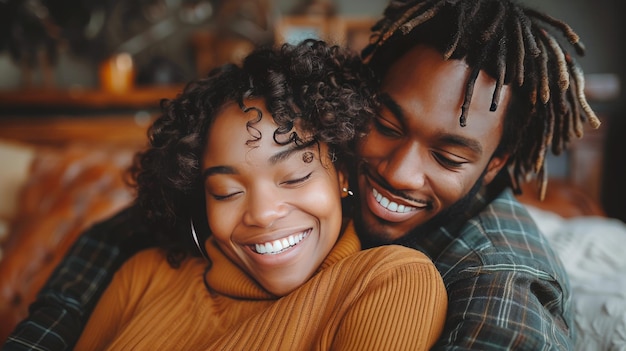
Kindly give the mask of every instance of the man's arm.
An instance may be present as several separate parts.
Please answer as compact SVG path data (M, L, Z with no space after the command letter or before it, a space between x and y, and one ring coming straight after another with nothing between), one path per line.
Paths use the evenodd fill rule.
M108 285L117 269L130 257L142 249L156 245L155 241L142 226L140 221L134 217L133 206L121 211L112 217L96 224L81 234L52 274L38 295L37 299L29 308L29 316L18 324L1 350L59 350L72 349L79 337L89 317L101 295Z
M570 302L563 290L563 284L544 272L519 263L513 259L507 263L501 260L499 264L486 265L472 269L466 269L460 274L464 276L446 287L449 293L449 307L444 332L434 350L573 350L574 340Z

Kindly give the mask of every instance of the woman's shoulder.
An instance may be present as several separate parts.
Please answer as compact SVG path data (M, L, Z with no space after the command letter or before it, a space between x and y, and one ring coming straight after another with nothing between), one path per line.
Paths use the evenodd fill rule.
M169 275L167 274L178 275L184 272L197 269L197 266L203 266L195 257L189 257L185 259L176 267L172 267L169 262L165 251L159 248L148 248L137 253L130 258L122 267L120 271L124 271L126 275L131 275L135 279L139 278L139 276L149 277L158 274L162 277Z
M373 259L381 264L399 265L410 264L422 264L435 267L432 260L422 252L418 250L398 245L385 245L376 247L360 251L357 255L362 256L367 259Z
M386 275L392 271L397 271L401 270L413 274L417 274L426 277L438 279L440 276L432 260L422 252L417 250L397 245L386 245L378 247L372 248L360 251L343 259L342 261L338 262L339 266L338 269L344 269L345 266L352 274L359 275L366 275L372 277L376 275Z
M422 265L435 268L434 264L430 258L424 253L415 249L393 244L379 246L364 250L360 250L360 242L356 233L353 222L349 222L344 231L342 241L346 241L351 240L349 250L355 250L342 259L349 262L358 261L367 265L370 269L376 267L380 268L407 265Z
M176 286L185 286L194 282L200 277L206 265L203 261L194 257L190 257L182 261L179 267L173 267L169 264L166 251L156 248L150 248L141 251L131 257L121 268L115 275L112 285L125 292L129 298L138 297L149 301L152 298L157 299L161 292L169 290Z
M162 249L156 248L149 248L141 251L135 254L125 263L123 268L129 266L133 267L138 266L146 268L162 265L163 263L167 263L167 259L166 254Z

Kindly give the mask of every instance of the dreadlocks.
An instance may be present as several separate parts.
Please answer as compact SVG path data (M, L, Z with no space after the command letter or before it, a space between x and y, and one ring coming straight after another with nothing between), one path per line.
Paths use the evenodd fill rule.
M560 154L574 136L580 138L583 134L582 122L587 122L594 128L599 128L600 121L590 107L584 94L584 78L581 68L557 38L556 34L561 33L580 56L584 55L585 49L577 34L564 22L521 5L512 0L392 0L384 12L384 17L374 25L370 43L362 52L363 59L381 76L395 59L419 43L429 44L439 50L445 59L465 59L473 69L466 83L464 100L461 107L460 126L466 125L475 82L480 70L484 70L496 80L490 110L494 111L498 108L500 92L503 85L511 83L513 94L512 101L508 108L502 140L496 152L507 152L511 154L507 166L510 184L516 193L520 193L520 181L529 179L534 172L540 183L540 198L544 199L547 182L545 155L550 148L555 155Z

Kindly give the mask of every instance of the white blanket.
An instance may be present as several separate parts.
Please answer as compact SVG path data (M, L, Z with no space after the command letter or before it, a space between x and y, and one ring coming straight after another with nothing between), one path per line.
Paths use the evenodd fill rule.
M564 264L571 281L573 302L575 313L575 326L577 333L577 350L586 351L600 350L605 351L626 350L626 224L616 219L597 217L586 217L564 218L554 213L527 206L534 219L558 253Z

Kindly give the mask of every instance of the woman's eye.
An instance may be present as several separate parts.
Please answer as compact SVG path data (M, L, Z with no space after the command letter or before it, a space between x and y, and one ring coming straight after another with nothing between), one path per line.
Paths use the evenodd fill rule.
M235 193L224 194L226 195L215 194L211 194L211 195L215 200L220 201L226 200L231 198L240 193L241 192L233 192Z
M310 178L313 172L312 172L310 173L309 173L303 177L294 179L291 179L283 182L282 184L287 185L294 185L299 184L304 182Z
M397 137L401 136L401 133L388 122L385 120L381 118L375 118L374 121L374 125L375 129L383 135L391 137Z

